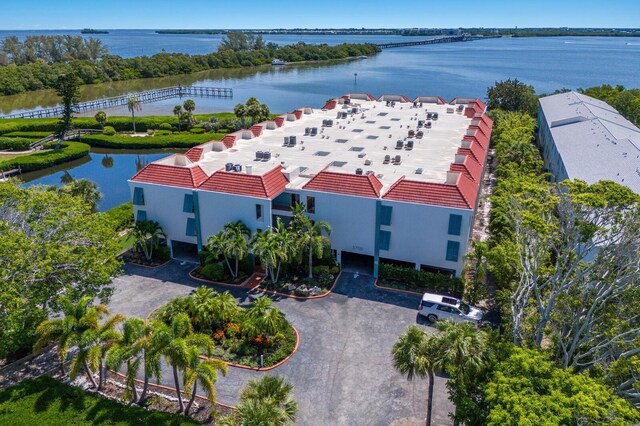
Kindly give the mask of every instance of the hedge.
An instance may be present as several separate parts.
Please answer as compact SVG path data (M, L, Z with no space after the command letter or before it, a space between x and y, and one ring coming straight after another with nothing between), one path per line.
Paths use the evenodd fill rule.
M450 295L460 297L464 290L464 282L459 278L453 278L440 274L418 270L411 268L382 263L379 266L379 277L383 280L387 280L404 284L403 286L395 286L418 292L431 292Z
M89 154L90 149L89 145L83 143L66 141L62 143L61 150L52 150L55 146L56 142L45 145L48 150L36 152L36 153L7 160L0 161L0 170L8 170L20 168L23 172L35 171L80 158Z
M189 148L209 141L214 139L219 141L225 135L219 134L205 133L207 134L189 134L159 135L140 137L133 137L125 135L118 135L110 136L97 134L85 135L81 137L81 142L85 143L91 146L98 147L122 149L168 148Z
M16 138L28 138L32 139L37 140L44 138L52 134L54 131L53 129L50 131L18 131L2 134L3 137Z
M134 222L134 218L133 211L132 202L128 202L113 208L103 213L112 219L116 225L116 229L119 231L129 228Z
M14 138L0 137L0 150L19 151L26 151L30 149L30 144L33 140L32 139L18 138Z
M52 133L55 129L58 122L58 118L41 118L27 119L23 118L21 119L4 119L0 120L0 135L16 132L48 132L43 137ZM142 116L136 117L136 130L139 132L145 132L149 129L159 129L162 123L168 123L173 126L178 127L178 116L168 115L166 116ZM132 131L132 119L128 116L115 116L108 118L106 125L114 127L118 131ZM80 129L100 129L102 128L93 117L78 117L73 120L74 127ZM208 121L212 118L219 120L236 118L233 113L226 112L226 113L200 114L195 115L196 120L201 121Z

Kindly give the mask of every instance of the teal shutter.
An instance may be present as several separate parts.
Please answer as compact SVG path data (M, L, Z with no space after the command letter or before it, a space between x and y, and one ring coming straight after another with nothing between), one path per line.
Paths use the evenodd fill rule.
M381 224L387 226L391 225L392 207L393 206L381 206Z
M196 236L196 226L195 219L193 218L189 218L187 219L186 230L186 235L189 236Z
M193 195L191 194L185 194L184 198L183 207L183 212L189 213L193 213L194 212L194 208Z
M457 214L450 214L449 220L448 233L450 235L454 235L459 236L461 232L461 230L462 216Z
M143 188L139 187L135 187L134 189L133 204L136 205L145 205Z
M449 261L457 262L458 261L459 253L460 243L455 241L448 241L447 245L446 260Z
M383 230L379 231L379 249L382 250L389 250L390 244L390 239L391 233L388 231L381 231Z
M147 221L147 212L144 210L138 210L137 214L136 221L139 222Z

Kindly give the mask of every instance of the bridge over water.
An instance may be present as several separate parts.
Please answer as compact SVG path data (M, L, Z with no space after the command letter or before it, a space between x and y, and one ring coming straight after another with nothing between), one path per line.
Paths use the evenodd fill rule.
M376 45L382 49L422 45L440 44L444 43L463 42L477 40L497 38L502 37L498 35L496 36L488 36L466 35L460 35L456 36L449 36L439 37L431 39L402 42L386 43L378 44Z

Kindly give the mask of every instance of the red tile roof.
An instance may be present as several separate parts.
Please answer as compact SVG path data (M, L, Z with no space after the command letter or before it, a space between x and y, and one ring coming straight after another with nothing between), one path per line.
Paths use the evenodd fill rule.
M263 175L250 175L245 173L227 172L222 170L214 173L203 183L198 187L202 190L262 198L272 199L281 193L285 188L288 182L281 170L283 166L278 166Z
M485 151L481 149L480 145L476 142L472 142L469 148L465 148L461 147L457 150L456 154L461 155L465 155L470 156L479 164L483 164L485 159Z
M284 122L285 122L286 118L285 116L277 116L274 120L275 123L277 127L279 127L283 126Z
M310 180L303 188L307 190L342 194L366 197L379 198L381 189L383 185L374 174L365 175L361 175L333 172L323 170Z
M298 120L302 117L303 113L303 111L302 109L298 109L293 112L294 116L295 114L296 120Z
M256 124L250 127L252 128L248 129L250 130L254 136L254 137L258 137L262 134L263 128L264 127L260 124Z
M135 176L130 179L133 181L150 183L187 188L196 188L207 179L207 175L199 166L189 167L167 165L151 163L138 172Z
M467 155L462 163L452 163L450 167L450 171L464 174L478 184L482 178L483 166L479 163L471 156Z
M203 152L203 148L199 147L194 147L190 149L185 153L186 157L193 162L196 162L200 160Z
M335 100L330 100L324 105L322 109L325 110L331 110L335 109L337 105L337 101Z
M465 109L464 114L465 116L469 118L473 118L476 114L485 112L486 106L480 99L475 99L474 101L469 103Z
M424 182L407 180L403 177L393 184L389 190L383 195L383 199L449 207L465 209L473 209L475 206L475 195L472 196L469 186L475 187L475 191L477 194L477 187L469 178L459 173L456 185L441 183Z
M234 135L229 134L229 135L224 136L222 140L221 141L227 148L231 148L235 144L236 136Z

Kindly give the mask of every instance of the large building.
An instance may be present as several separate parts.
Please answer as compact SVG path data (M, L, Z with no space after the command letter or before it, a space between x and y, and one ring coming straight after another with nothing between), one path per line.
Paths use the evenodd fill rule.
M640 129L623 117L612 107L604 102L576 92L568 92L541 98L538 117L539 139L546 168L552 173L556 181L579 179L591 184L603 180L610 180L626 186L640 195Z
M136 218L158 221L165 230L174 256L185 249L198 250L228 222L241 220L255 233L274 225L278 219L289 222L292 204L303 202L311 219L327 221L332 227L331 245L339 262L355 259L368 261L375 276L379 262L386 259L459 276L462 270L484 170L492 125L483 102L477 99L457 98L448 103L439 97L419 97L413 100L397 95L384 95L377 99L368 94L352 94L330 101L321 109L302 108L226 136L220 141L212 141L190 149L185 155L175 154L148 165L129 180Z

